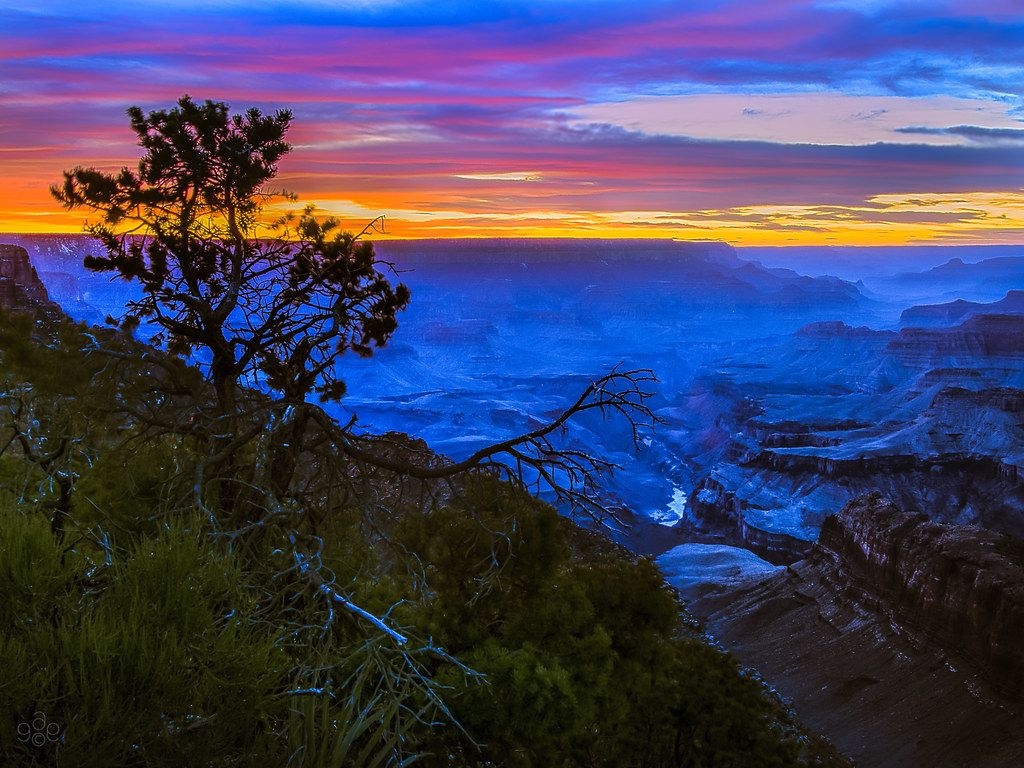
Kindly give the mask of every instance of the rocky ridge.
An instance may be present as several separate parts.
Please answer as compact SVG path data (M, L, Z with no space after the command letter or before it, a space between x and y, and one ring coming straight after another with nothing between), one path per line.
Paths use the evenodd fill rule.
M10 310L21 311L55 307L29 258L28 252L20 246L8 244L0 244L0 307Z
M831 569L844 586L874 596L893 619L923 634L940 646L966 658L981 671L992 686L1013 699L1024 699L1024 550L1024 541L973 527L955 526L932 522L924 515L904 512L877 493L854 500L837 515L830 516L823 524L816 557L831 564Z
M1024 698L1024 543L980 528L936 524L920 514L903 511L877 493L856 499L824 522L820 539L806 559L780 571L755 570L744 583L680 581L690 608L729 649L771 681L791 701L798 714L833 741L861 767L904 765L998 767L1023 764L1024 735L1019 726Z
M1020 245L996 250L984 249L963 253L964 258L954 258L925 271L880 275L868 278L871 289L881 293L907 300L904 311L909 304L940 306L943 302L952 304L959 300L971 302L995 302L1003 299L1008 292L1024 288L1024 259ZM933 257L938 260L948 250L939 248ZM1006 254L974 261L983 256L996 253Z
M953 325L977 314L1024 314L1024 290L1017 289L1008 291L1004 298L996 302L984 303L968 301L961 299L941 304L913 306L903 311L900 317L900 325L906 327L943 327Z
M1024 314L974 314L953 328L904 328L888 345L887 352L904 364L917 365L937 365L948 359L979 358L986 360L1000 358L1018 363L1024 360Z

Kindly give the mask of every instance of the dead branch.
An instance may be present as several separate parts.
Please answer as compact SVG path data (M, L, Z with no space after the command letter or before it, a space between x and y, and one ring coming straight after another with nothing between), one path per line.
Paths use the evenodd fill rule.
M629 425L635 447L639 446L643 435L652 430L659 421L647 402L655 394L646 387L658 380L650 369L621 370L617 368L588 385L574 403L541 427L479 449L466 459L456 462L420 464L405 458L385 455L380 450L380 439L352 433L353 421L340 430L328 414L321 411L314 418L334 439L339 450L355 462L422 480L440 480L475 470L490 468L509 480L524 486L533 485L540 491L544 486L554 493L557 501L567 504L574 512L583 513L601 522L609 518L622 525L613 511L600 501L598 478L618 468L616 464L583 450L556 447L550 439L553 435L564 431L572 418L588 411L598 411L605 417L620 415ZM531 471L536 479L531 484L526 477Z

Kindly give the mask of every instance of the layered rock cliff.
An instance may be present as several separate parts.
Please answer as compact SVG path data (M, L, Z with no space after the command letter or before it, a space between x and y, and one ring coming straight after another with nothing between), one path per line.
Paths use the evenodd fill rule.
M829 512L864 494L879 490L902 506L918 509L937 522L976 525L1000 533L1024 537L1024 462L1014 457L923 450L919 456L908 452L838 458L821 455L825 449L766 449L736 464L721 464L700 481L688 501L688 517L704 531L718 533L729 543L746 547L773 563L788 564L805 557ZM968 447L969 434L945 436L943 440L956 447ZM994 428L989 431L995 441L999 436Z
M832 322L809 323L784 342L729 357L705 386L720 393L698 422L685 422L693 436L683 456L692 470L693 484L687 489L686 522L777 563L795 562L805 554L826 516L860 495L879 490L903 507L917 509L937 522L979 525L1007 535L1024 535L1024 315L979 314L952 328L906 329L896 333ZM694 397L679 397L680 408L693 413Z
M747 500L728 489L721 482L709 476L702 481L689 501L691 519L696 521L704 531L712 531L720 535L724 542L746 548L772 564L788 564L800 559L810 550L813 542L778 530L769 530L769 526L757 525L757 517Z
M895 620L923 633L939 645L972 661L994 687L1012 698L1024 699L1024 541L973 527L954 526L931 522L925 515L905 513L877 494L859 498L825 521L818 544L818 557L830 559L834 571L844 584L865 589Z
M831 739L862 768L894 766L997 768L1024 764L1024 732L1019 728L1024 702L1024 542L977 528L933 523L920 514L903 511L877 493L854 500L824 522L820 539L807 558L783 570L758 574L744 582L679 583L693 613L706 621L710 631L730 650L772 682L800 716Z
M29 258L28 252L23 247L7 244L0 244L0 307L20 311L54 307L50 300L46 290Z
M938 365L949 359L975 359L1008 358L1018 362L1024 360L1024 315L1010 314L984 314L971 316L955 328L904 328L888 346L888 352L902 363L915 366Z

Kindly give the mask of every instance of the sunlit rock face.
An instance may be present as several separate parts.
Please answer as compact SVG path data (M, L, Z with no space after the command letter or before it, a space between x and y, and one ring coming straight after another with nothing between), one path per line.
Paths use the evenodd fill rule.
M22 247L9 244L0 244L0 307L16 310L25 310L51 305L46 289L30 261L28 252Z

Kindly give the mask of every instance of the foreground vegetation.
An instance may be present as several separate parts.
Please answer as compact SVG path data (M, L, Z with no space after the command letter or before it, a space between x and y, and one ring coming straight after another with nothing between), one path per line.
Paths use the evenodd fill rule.
M38 747L11 728L0 734L0 762L6 765L401 765L415 756L419 765L577 766L793 765L798 745L790 723L728 656L707 646L680 618L680 607L651 564L575 527L548 506L485 473L472 474L430 496L393 475L361 478L366 497L352 496L320 520L302 520L302 511L233 536L222 536L191 503L190 468L198 459L179 437L148 438L122 414L136 380L132 370L89 352L89 331L73 325L4 317L0 336L8 433L30 436L27 452L14 439L0 459L0 594L0 722L24 724L42 712L54 735ZM331 615L329 602L295 562L289 540L295 533L316 543L316 571L403 635L404 644L347 610ZM76 480L59 537L53 525L62 472ZM74 434L73 447L56 463L42 466L42 451ZM423 451L422 445L390 435L390 450Z

